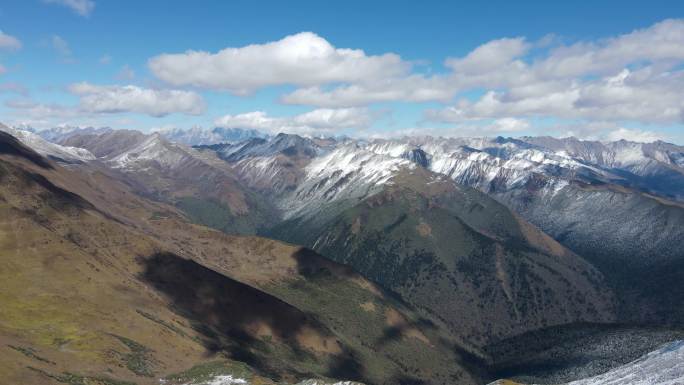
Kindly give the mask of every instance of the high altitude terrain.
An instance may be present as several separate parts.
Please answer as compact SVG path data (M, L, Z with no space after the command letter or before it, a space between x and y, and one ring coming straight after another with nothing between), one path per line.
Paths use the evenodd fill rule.
M0 133L1 227L3 310L0 320L0 376L11 383L34 384L153 384L163 377L189 379L215 373L236 373L257 383L294 382L309 378L351 379L380 384L407 383L418 378L437 384L480 382L482 373L468 366L478 351L462 343L439 322L422 316L358 274L305 249L257 237L235 237L189 223L177 208L139 196L102 165L91 163L65 167L34 152L7 134Z
M93 377L104 376L140 383L197 365L214 365L214 358L245 367L251 377L295 382L307 378L351 379L371 383L482 383L510 374L521 379L547 365L533 360L551 343L577 350L577 357L530 377L535 382L578 379L611 369L659 347L652 343L631 343L616 359L600 358L608 366L586 368L576 365L597 352L566 344L576 336L593 334L608 344L617 343L614 327L624 323L662 328L661 337L678 338L684 319L684 288L677 284L682 272L684 148L665 143L599 142L546 138L406 138L391 140L312 138L283 134L268 136L247 130L177 130L152 134L110 129L58 129L32 133L2 126L25 145L7 136L3 164L14 178L2 188L12 211L5 229L10 234L20 219L27 227L6 249L18 276L14 296L38 274L46 286L36 286L36 292L67 313L46 314L44 320L64 318L98 337L85 344L90 362L85 372L46 357L57 366L26 370L7 362L8 372L35 378L74 372ZM14 330L30 313L20 305L3 330L26 345L12 344L25 360L72 351L33 337L33 328ZM55 207L44 185L55 186L80 203ZM162 331L179 339L186 350L175 350L153 337ZM147 375L130 370L125 357L144 357ZM103 309L89 295L117 297L116 306ZM139 344L127 353L114 343L129 340ZM43 184L32 188L24 173L39 175ZM46 239L59 248L37 248L35 239ZM35 202L29 212L49 213L25 218L26 202ZM41 261L60 261L55 255L71 257L68 263L51 265ZM642 338L643 333L629 331L624 340ZM57 265L65 274L49 275ZM24 190L36 192L19 199Z

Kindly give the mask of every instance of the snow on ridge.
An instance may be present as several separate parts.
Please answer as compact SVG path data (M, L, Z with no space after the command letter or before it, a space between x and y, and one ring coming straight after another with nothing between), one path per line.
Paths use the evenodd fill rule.
M375 192L380 190L383 185L387 185L394 176L403 169L414 169L418 167L413 163L404 159L373 153L354 143L350 143L341 146L327 153L312 160L305 169L306 176L303 181L291 195L281 202L281 206L287 218L314 212L322 205L335 201L351 201L371 195Z
M361 175L368 184L380 185L385 183L402 167L415 168L415 164L406 160L387 155L378 154L367 150L352 144L344 146L315 159L307 166L306 171L309 178L318 177L332 174L336 172L341 172L345 175L355 172L360 173Z
M66 162L85 162L97 159L91 152L85 149L76 147L64 146L47 141L35 133L24 130L9 127L0 124L0 130L8 133L16 138L26 146L32 149L42 155L55 158L60 159Z
M611 370L606 373L596 376L568 383L567 385L615 385L620 384L643 385L679 385L684 384L684 340L679 340L664 345L658 350L651 352L632 362Z
M178 144L166 141L159 133L154 133L149 135L141 142L108 160L114 167L123 169L136 167L147 162L155 162L164 167L171 168L175 167L188 158L190 149Z

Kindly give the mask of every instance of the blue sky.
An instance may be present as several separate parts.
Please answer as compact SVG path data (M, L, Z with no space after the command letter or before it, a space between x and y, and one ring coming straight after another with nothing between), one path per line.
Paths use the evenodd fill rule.
M684 144L684 92L676 86L684 84L684 4L678 1L518 2L504 1L472 2L346 1L342 2L220 1L9 0L0 4L0 121L44 128L60 124L95 125L151 130L161 128L221 125L325 135L338 133L377 136L422 133L437 135L519 135L534 134L573 135L594 139L663 139ZM185 54L187 50L207 53L202 57ZM216 55L223 49L233 49L231 55ZM248 45L262 45L255 50L244 50Z

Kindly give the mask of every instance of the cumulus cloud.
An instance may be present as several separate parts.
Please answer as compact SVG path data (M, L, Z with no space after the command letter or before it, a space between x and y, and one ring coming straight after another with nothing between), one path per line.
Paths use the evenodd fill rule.
M79 114L76 109L61 105L52 103L38 103L29 99L11 99L4 102L5 106L14 111L16 115L20 116L22 120L27 120L44 122L51 118L68 119L78 118Z
M456 71L471 74L487 73L493 71L499 70L502 66L506 66L512 61L524 55L530 48L530 44L526 42L524 38L504 38L491 41L476 48L463 58L450 58L445 61L445 65Z
M173 113L182 113L192 115L198 115L204 112L205 106L203 98L198 94L192 91L147 89L132 85L120 86L109 86L95 85L84 82L71 85L68 91L80 97L80 109L85 112L98 113L114 113L129 112L140 113L158 117L164 116Z
M319 87L310 87L298 89L281 97L281 102L286 104L305 105L311 105L331 108L361 106L388 101L399 101L420 102L437 101L448 102L453 96L455 92L454 88L441 76L426 77L421 75L412 75L407 77L399 78L381 79L377 81L367 81L363 83L339 86L329 90Z
M505 135L514 135L534 128L526 119L506 118L492 120L484 121L471 122L445 127L426 126L405 128L386 133L370 133L369 137L386 137L423 136L446 137L481 137Z
M609 141L625 140L637 142L641 142L648 143L656 141L665 139L665 135L653 131L621 128L616 129L616 130L608 132L603 138Z
M482 86L487 90L479 99L460 98L451 106L438 110L426 111L426 117L431 120L454 123L477 119L486 119L508 117L546 117L608 121L630 121L659 124L675 124L684 122L684 72L681 67L684 62L684 20L666 20L650 27L612 38L593 42L582 42L550 49L548 55L527 63L516 58L525 50L519 47L504 49L502 54L495 58L490 54L482 56L498 64L490 71L484 71L486 79L476 80L483 71L477 70L488 66L482 64L468 68L461 66L476 52L491 43L485 44L463 59L446 61L456 71L461 71L470 78L464 88ZM502 58L510 58L506 64Z
M47 4L55 4L67 7L79 15L85 17L89 16L95 8L95 3L91 0L42 0Z
M562 44L560 39L551 36L533 44L523 37L503 38L487 42L460 57L449 57L444 62L445 70L429 75L417 72L412 65L393 53L369 55L359 49L337 48L320 36L307 32L289 36L279 41L222 50L216 53L193 51L177 54L165 54L150 59L149 67L158 78L176 86L192 86L246 94L263 87L286 84L298 86L294 91L281 96L280 101L285 104L307 105L332 109L360 107L391 101L444 103L446 108L426 111L425 118L439 122L459 123L477 120L540 117L667 124L684 123L684 19L663 20L649 27L605 39ZM478 91L483 95L475 99L462 96L469 91Z
M281 132L313 135L334 133L342 129L347 129L351 128L362 129L370 125L374 119L374 115L366 109L355 108L329 109L322 108L310 111L299 115L288 117L271 117L262 111L257 111L233 115L225 115L215 120L215 125L220 127L254 129L276 134Z
M5 33L0 30L0 49L11 50L19 50L22 46L20 40L15 37Z
M215 53L200 51L188 51L184 53L159 55L150 59L148 65L153 74L163 81L176 86L193 86L211 89L225 90L238 94L248 94L262 87L286 84L306 87L339 82L349 82L354 83L391 77L406 74L410 66L397 55L390 53L377 56L367 55L364 51L356 49L336 48L325 39L311 32L303 32L269 43L227 48Z

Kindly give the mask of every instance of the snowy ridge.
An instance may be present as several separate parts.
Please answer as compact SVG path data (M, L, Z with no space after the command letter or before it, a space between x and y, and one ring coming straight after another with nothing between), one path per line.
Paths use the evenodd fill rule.
M255 138L239 143L232 145L221 146L218 152L222 158L231 161L235 161L249 157L268 157L276 155L283 152L290 154L299 153L314 157L324 153L325 149L320 146L311 139L289 134L279 134L269 140L261 138Z
M109 159L109 162L116 168L136 168L147 162L154 162L163 167L170 168L174 168L184 161L190 156L185 149L178 145L168 142L162 138L160 134L156 133L146 137L142 142Z
M42 155L66 162L85 162L97 159L91 152L85 149L81 148L58 145L47 141L37 134L27 131L9 127L0 124L0 130L8 133L16 138L25 145Z
M315 159L305 168L306 178L291 195L283 202L282 207L287 218L316 211L321 205L335 201L354 201L368 196L380 190L383 185L391 184L391 180L401 169L414 169L416 165L406 160L376 153L369 151L354 143L345 145Z
M684 384L684 341L680 340L665 345L656 351L649 353L630 363L614 369L606 373L597 376L568 383L568 385L615 385L620 384L643 385L679 385Z
M70 137L75 135L88 134L99 134L111 131L111 129L107 127L93 128L95 127L84 127L64 125L62 125L51 128L39 130L27 126L26 130L34 133L40 136L44 139L50 142L59 144Z
M684 155L684 147L662 142L645 143L631 142L623 140L612 142L582 141L575 138L558 139L549 137L527 137L520 139L530 144L565 154L582 161L605 167L616 168L628 167L637 164L653 161L682 168Z
M437 139L424 137L422 140L408 139L402 142L384 141L372 142L366 147L371 151L396 157L407 158L412 150L420 148L428 157L427 168L434 172L448 176L458 182L489 192L495 183L497 188L511 189L523 185L536 174L555 175L554 169L561 168L571 171L581 169L594 174L604 174L601 170L577 161L568 156L510 142L499 142L482 138Z

